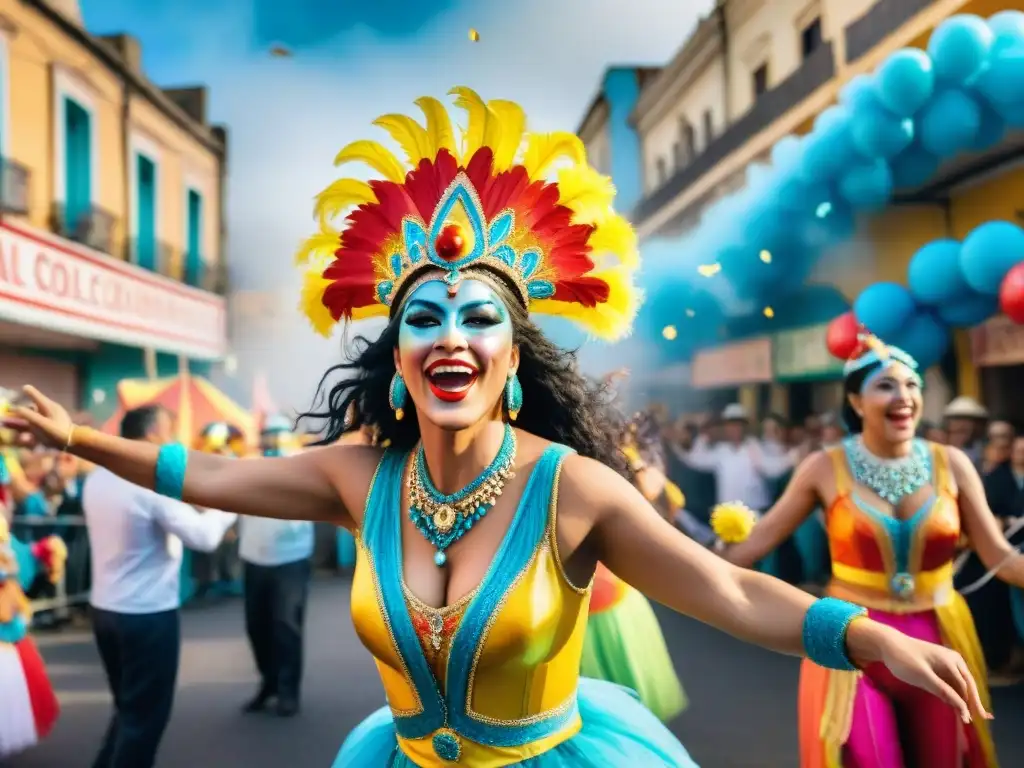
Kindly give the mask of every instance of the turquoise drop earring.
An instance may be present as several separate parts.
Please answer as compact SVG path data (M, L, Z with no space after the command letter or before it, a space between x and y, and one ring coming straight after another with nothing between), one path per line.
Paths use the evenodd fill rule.
M396 371L392 379L389 391L389 403L394 412L397 421L401 421L404 416L404 409L407 397L407 391L405 383L401 375Z
M514 372L508 377L504 393L505 404L508 411L510 420L515 421L523 405L523 392L517 375Z

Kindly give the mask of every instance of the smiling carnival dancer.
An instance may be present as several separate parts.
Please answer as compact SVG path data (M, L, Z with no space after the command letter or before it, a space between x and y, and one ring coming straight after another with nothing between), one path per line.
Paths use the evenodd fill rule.
M790 535L817 508L824 508L833 571L827 594L864 606L871 618L929 643L947 645L962 654L988 706L985 664L971 614L963 598L953 589L953 560L963 530L981 560L999 579L1024 586L1024 557L1008 543L989 508L978 472L964 452L914 437L922 412L922 379L916 362L906 352L863 334L862 346L845 365L844 420L852 435L841 444L811 455L801 464L780 500L753 528L743 542L729 548L726 558L748 568ZM859 673L825 668L811 659L803 663L800 676L799 721L802 768L995 768L996 753L987 722L960 723L957 710L944 701L907 686L876 664Z
M754 642L840 669L882 661L898 679L939 694L969 717L969 706L984 717L973 681L956 652L908 637L864 617L862 609L837 599L819 601L775 579L734 567L677 532L613 466L621 462L613 420L576 369L574 358L549 342L529 319L530 312L560 315L607 339L626 333L638 302L631 276L637 265L635 235L613 209L611 183L587 165L582 144L573 134L526 134L523 110L509 101L484 102L468 88L455 91L469 118L460 142L440 101L420 98L427 125L392 114L376 121L400 143L411 169L378 143L358 141L341 150L337 162L363 160L385 178L370 183L342 178L322 193L316 206L323 227L302 252L309 271L304 303L315 325L326 333L337 321L379 316L389 320L378 340L364 342L326 398L326 444L347 431L347 407L355 402L358 421L375 425L390 446L331 445L294 456L243 461L119 440L72 424L65 411L33 389L27 390L37 408L16 410L21 428L140 483L195 504L252 515L331 521L357 532L358 552L350 605L357 633L377 664L388 702L347 737L335 765L359 768L460 765L486 768L520 764L537 768L693 766L684 748L629 690L578 676L592 579L598 562L655 600ZM333 217L349 212L340 232L330 227Z

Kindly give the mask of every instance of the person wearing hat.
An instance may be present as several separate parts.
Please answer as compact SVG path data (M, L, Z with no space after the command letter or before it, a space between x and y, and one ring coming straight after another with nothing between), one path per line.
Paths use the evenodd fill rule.
M753 450L756 441L748 435L749 417L747 410L741 404L733 403L722 411L723 431L723 440L713 444L703 435L699 436L688 450L678 448L673 451L681 461L693 469L714 474L717 488L717 502L738 501L756 511L763 511L769 506L770 500L767 485L755 463L756 456Z
M303 666L304 622L311 572L311 559L314 548L314 524L306 521L243 517L241 523L239 554L243 563L246 629L261 681L257 694L243 707L246 713L263 711L274 698L276 715L288 717L298 714L300 686ZM275 417L266 421L261 432L261 454L266 457L281 457L298 453L299 443L287 418Z
M981 460L983 447L981 442L982 430L989 417L987 410L973 398L961 395L949 403L943 413L944 426L948 435L949 445L963 450L977 466Z

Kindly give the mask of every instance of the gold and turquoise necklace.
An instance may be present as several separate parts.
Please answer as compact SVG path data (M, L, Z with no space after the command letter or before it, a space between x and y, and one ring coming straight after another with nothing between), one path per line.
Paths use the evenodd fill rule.
M513 477L517 446L515 431L506 423L503 440L497 454L488 467L466 487L452 494L442 494L430 478L422 443L415 456L409 483L409 517L421 534L436 548L434 560L437 567L443 567L447 561L446 550L465 535L496 503L507 481Z

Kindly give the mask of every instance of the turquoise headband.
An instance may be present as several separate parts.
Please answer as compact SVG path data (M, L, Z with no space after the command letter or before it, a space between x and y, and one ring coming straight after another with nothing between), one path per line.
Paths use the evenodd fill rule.
M919 385L923 385L923 380L918 370L918 363L912 356L897 347L885 345L880 353L878 349L871 348L864 354L847 362L844 366L844 377L846 378L877 363L881 368L866 377L860 388L862 393L879 375L884 373L890 363L899 363L910 369Z

